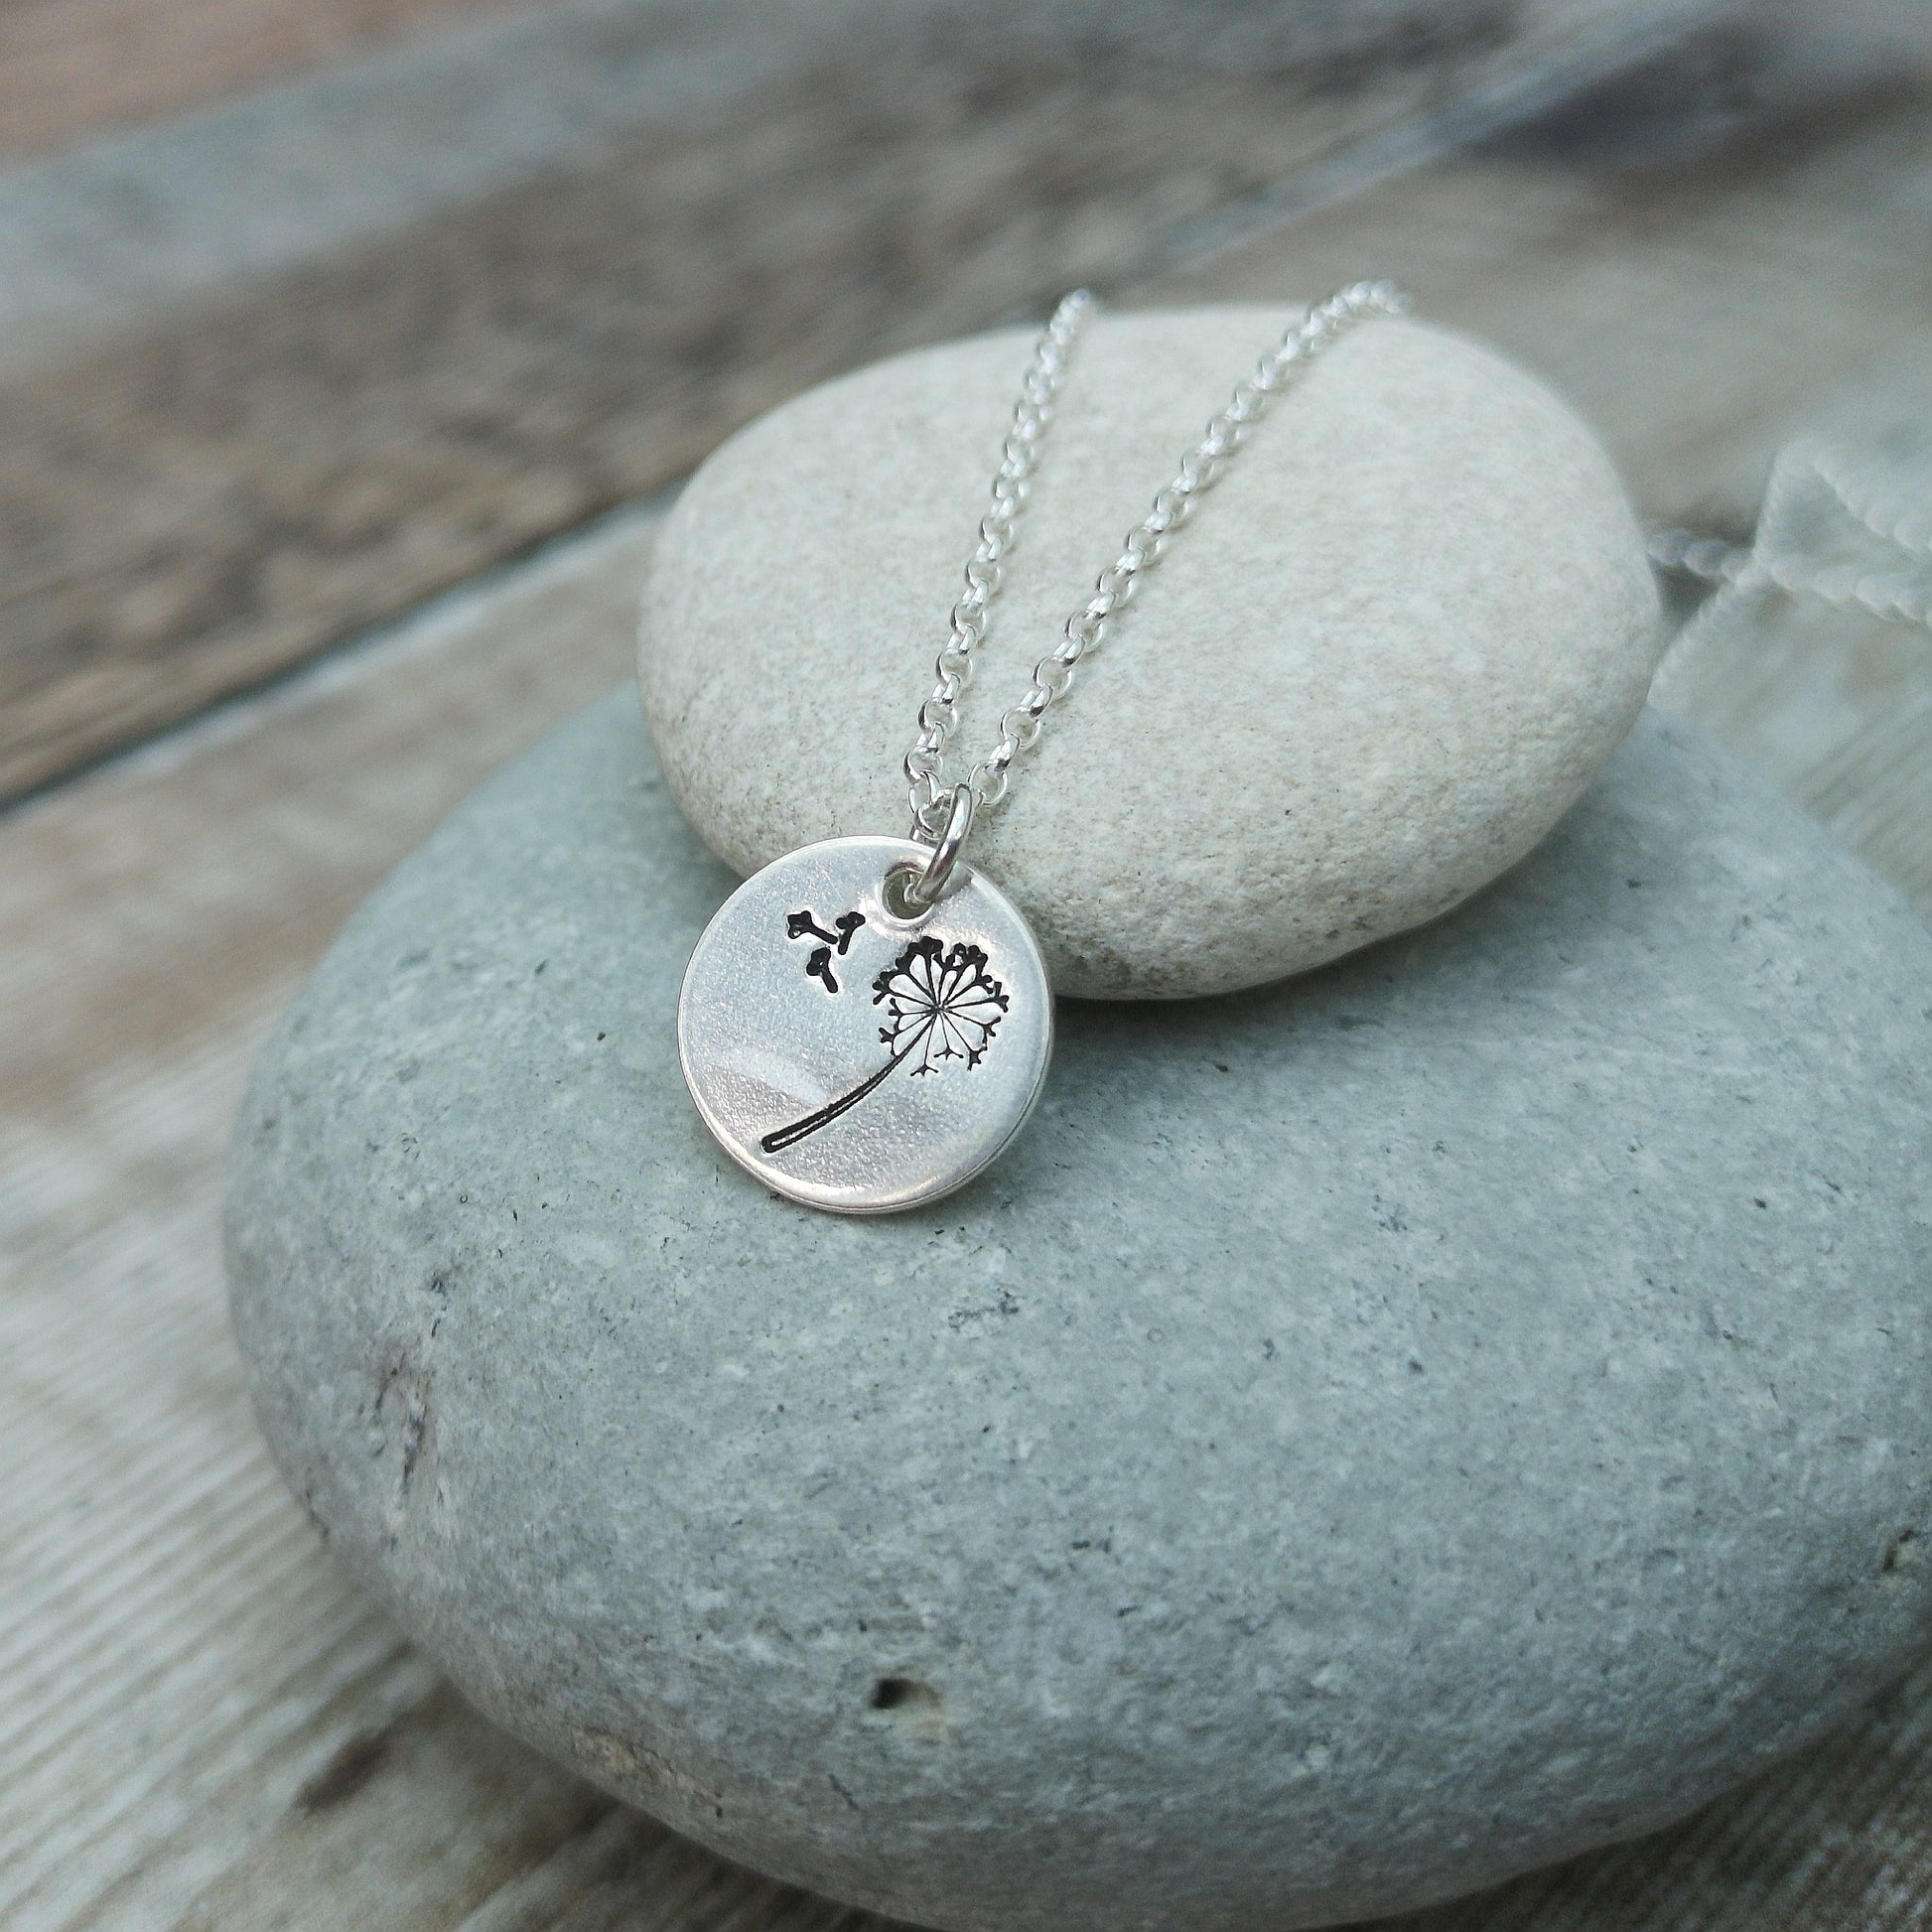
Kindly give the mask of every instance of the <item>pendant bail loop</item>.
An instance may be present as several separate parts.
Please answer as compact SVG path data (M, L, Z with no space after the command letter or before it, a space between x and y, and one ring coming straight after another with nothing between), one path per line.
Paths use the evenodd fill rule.
M960 853L971 830L976 802L975 794L970 784L962 782L951 789L946 827L935 843L931 855L922 871L904 888L907 901L920 910L928 910L942 897L948 888Z

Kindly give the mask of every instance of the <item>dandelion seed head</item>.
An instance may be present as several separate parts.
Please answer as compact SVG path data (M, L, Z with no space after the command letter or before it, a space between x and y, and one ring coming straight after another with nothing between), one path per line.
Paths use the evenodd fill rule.
M888 1019L879 1035L896 1056L917 1054L913 1074L928 1074L944 1061L959 1060L969 1068L979 1063L1010 1001L1000 982L987 973L988 959L982 948L956 940L948 949L938 938L927 935L911 941L875 981L875 1004L883 1006Z

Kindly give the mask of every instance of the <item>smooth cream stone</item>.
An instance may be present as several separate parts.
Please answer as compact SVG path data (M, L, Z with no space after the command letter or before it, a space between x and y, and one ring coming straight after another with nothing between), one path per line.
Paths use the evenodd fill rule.
M1654 584L1612 465L1588 429L1538 382L1488 348L1433 325L1381 319L1362 326L1283 394L1058 707L1003 805L976 828L970 855L1034 920L1059 991L1089 997L1175 997L1241 989L1305 969L1441 914L1524 856L1596 773L1638 714L1660 649ZM1034 337L1017 330L898 356L803 394L737 435L702 467L671 515L644 595L639 671L648 725L677 801L707 844L742 874L815 838L906 827L901 769ZM1077 354L952 749L976 759L1104 563L1291 311L1246 305L1100 318Z

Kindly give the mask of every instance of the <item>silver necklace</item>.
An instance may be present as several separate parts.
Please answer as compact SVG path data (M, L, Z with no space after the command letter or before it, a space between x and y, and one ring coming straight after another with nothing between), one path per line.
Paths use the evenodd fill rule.
M1850 614L1932 628L1932 513L1892 497L1859 475L1849 454L1807 440L1785 446L1775 459L1752 540L1742 546L1676 527L1655 532L1647 541L1650 558L1660 569L1713 585L1718 593L1696 621L1772 593L1819 602ZM1842 540L1853 533L1865 541L1853 547Z
M977 816L1005 800L1014 764L1037 743L1045 715L1241 445L1271 396L1356 322L1409 307L1391 283L1364 281L1334 293L1296 322L1212 421L1036 668L1027 694L1001 717L996 746L964 774L948 781L944 757L1045 434L1078 340L1096 305L1084 290L1063 299L1039 339L1014 413L990 500L903 768L910 788L911 836L853 836L817 842L782 856L747 880L718 910L695 947L682 982L678 1019L681 1065L698 1111L729 1155L779 1195L848 1214L896 1211L938 1198L980 1173L1018 1134L1041 1091L1052 1043L1052 1003L1045 965L1023 914L992 883L960 861Z

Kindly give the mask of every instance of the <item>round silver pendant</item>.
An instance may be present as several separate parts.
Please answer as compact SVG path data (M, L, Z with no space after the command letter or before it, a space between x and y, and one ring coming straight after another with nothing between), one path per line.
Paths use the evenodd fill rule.
M925 866L930 849L907 840L865 835L814 843L783 856L745 881L711 919L687 965L679 1001L679 1057L698 1112L731 1156L772 1190L809 1205L855 1214L890 1212L932 1200L967 1182L997 1157L1025 1123L1041 1088L1051 1049L1052 1010L1045 967L1025 918L999 890L961 865L946 895L924 913L892 910L887 884L894 873Z

